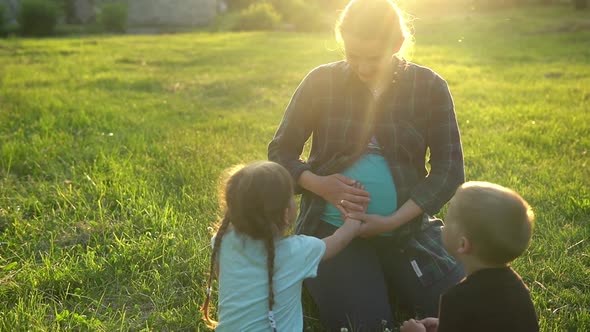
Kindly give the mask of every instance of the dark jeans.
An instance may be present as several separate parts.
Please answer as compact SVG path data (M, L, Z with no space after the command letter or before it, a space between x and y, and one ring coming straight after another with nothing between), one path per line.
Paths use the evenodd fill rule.
M387 237L376 237L369 239L356 238L344 250L334 257L320 264L317 277L305 280L305 286L318 306L321 320L325 328L330 331L340 331L342 327L346 327L351 331L382 331L383 326L390 328L401 323L395 319L393 311L398 306L420 317L438 317L439 296L451 286L459 282L464 276L463 269L459 265L443 278L426 287L419 280L402 248ZM322 238L331 235L337 228L327 223L321 223L315 236Z

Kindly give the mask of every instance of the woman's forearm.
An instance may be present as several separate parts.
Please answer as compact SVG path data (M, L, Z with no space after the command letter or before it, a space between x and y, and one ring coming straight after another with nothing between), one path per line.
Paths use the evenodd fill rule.
M319 187L318 183L320 177L312 172L308 170L303 171L297 180L297 184L303 188L316 194L319 195Z
M398 209L388 218L388 226L389 230L393 230L398 228L404 225L418 216L424 213L423 209L419 206L411 199L409 199Z
M385 216L374 214L368 214L360 212L347 212L346 217L358 220L362 220L364 222L361 227L361 236L367 238L380 234L394 231L423 213L423 211L414 201L410 199L403 204L398 210L389 216Z
M395 213L396 217L405 224L406 223L412 220L416 217L424 213L423 209L419 206L411 199L408 199Z

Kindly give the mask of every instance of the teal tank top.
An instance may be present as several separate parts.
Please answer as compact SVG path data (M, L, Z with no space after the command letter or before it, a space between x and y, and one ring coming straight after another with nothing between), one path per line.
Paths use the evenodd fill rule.
M369 153L365 154L349 168L339 174L341 174L360 182L370 194L371 200L368 206L367 213L385 216L393 214L397 209L397 194L395 185L387 161L380 153L376 153L374 138L369 145ZM331 203L326 203L326 206L320 219L334 226L339 227L343 225L341 214L337 208ZM391 235L391 232L381 234L384 235Z

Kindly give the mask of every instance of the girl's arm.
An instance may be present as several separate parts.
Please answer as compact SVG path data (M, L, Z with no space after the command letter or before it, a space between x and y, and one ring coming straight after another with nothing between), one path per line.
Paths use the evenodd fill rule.
M322 239L326 245L326 249L322 258L322 261L330 258L334 256L347 246L351 241L353 239L359 234L361 223L360 221L348 218L347 218L342 226L339 228L331 235Z

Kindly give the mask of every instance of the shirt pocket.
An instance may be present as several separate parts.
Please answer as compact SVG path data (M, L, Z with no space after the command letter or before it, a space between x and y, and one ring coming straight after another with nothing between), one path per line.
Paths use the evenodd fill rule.
M427 287L442 279L459 266L459 263L444 249L441 230L442 226L442 220L436 219L430 222L426 228L414 234L408 243L404 251L409 263L423 286Z

